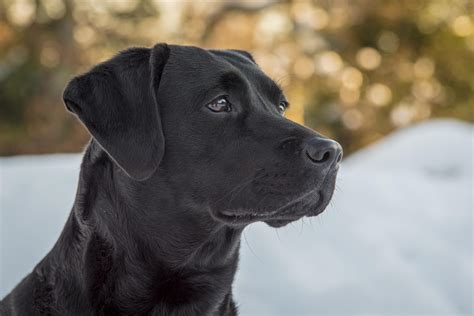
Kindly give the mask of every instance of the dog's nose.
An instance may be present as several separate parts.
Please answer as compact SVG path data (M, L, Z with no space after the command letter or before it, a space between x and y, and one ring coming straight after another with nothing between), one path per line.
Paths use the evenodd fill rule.
M318 137L314 137L306 141L304 152L309 159L314 163L319 165L322 167L330 166L338 164L342 159L343 151L341 145L337 142L333 140L325 138Z

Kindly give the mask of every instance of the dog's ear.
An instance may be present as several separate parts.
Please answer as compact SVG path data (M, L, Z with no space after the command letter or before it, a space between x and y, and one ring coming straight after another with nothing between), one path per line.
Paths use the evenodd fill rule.
M156 170L164 153L164 139L157 96L158 88L163 70L169 56L169 47L165 44L159 44L151 49L145 48L133 48L120 53L111 59L96 66L88 72L72 79L64 91L63 98L67 109L75 114L85 126L94 138L116 163L123 170L131 177L137 180L145 180Z
M251 61L251 62L256 63L252 55L248 52L243 50L235 49L230 49L229 51L236 53L242 56L243 56Z

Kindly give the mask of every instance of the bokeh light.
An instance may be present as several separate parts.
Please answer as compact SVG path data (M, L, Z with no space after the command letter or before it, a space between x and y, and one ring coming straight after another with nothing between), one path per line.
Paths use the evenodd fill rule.
M345 112L342 117L343 123L351 130L355 130L361 127L363 123L364 118L361 112L356 109L350 109Z
M33 20L35 17L36 9L36 5L34 1L28 0L20 0L12 2L8 7L7 14L8 19L16 26L21 26L25 27L33 22Z
M373 105L378 106L386 106L392 99L392 93L389 87L383 84L379 83L375 83L370 86L367 90L367 97L368 99Z
M304 123L340 141L348 154L398 128L434 117L454 117L474 122L474 92L474 40L474 6L467 0L452 0L374 1L356 0L267 2L255 1L212 2L204 1L114 0L98 1L32 0L0 0L0 134L0 155L28 153L80 151L90 135L63 109L61 98L62 91L69 78L110 57L118 51L131 46L153 46L157 41L214 48L236 48L250 51L261 68L283 87L292 105L286 114L288 118Z
M383 51L390 53L395 53L399 46L399 37L394 32L388 31L383 31L379 37L377 43L378 47Z
M380 54L376 49L369 47L365 47L360 49L357 53L356 58L358 64L362 67L368 70L373 70L380 66L380 65L382 58Z
M324 51L317 55L315 59L316 70L321 74L334 74L342 68L343 64L342 60L339 54L333 51Z
M357 69L353 67L347 67L342 73L341 79L344 86L348 88L349 89L359 89L361 86L363 82L363 76L361 72Z
M466 37L472 34L474 30L474 25L470 18L467 16L463 15L457 17L452 21L451 26L453 30L454 33L458 36L462 37Z

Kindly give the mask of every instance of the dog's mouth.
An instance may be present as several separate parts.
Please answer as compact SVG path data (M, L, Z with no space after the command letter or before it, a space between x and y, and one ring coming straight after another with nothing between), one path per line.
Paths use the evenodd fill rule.
M242 226L256 222L263 222L272 227L281 227L291 222L298 220L303 217L310 217L317 216L325 210L332 198L335 188L338 167L331 172L329 172L319 184L311 185L305 191L302 187L299 191L288 192L288 190L278 190L270 184L271 191L265 195L273 198L269 200L265 200L265 196L259 201L255 201L255 205L262 205L263 200L268 202L265 208L253 208L249 205L239 208L215 208L211 210L211 214L215 219L228 225Z
M326 194L321 191L313 190L291 201L272 211L266 211L230 210L225 210L212 214L219 220L230 225L246 225L255 222L264 222L273 227L281 227L289 223L297 220L305 216L309 217L318 215L323 212L329 203L329 202L333 194Z

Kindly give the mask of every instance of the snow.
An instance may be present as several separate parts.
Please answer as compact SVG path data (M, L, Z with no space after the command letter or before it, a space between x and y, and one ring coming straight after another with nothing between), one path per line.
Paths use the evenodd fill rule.
M474 126L454 120L439 120L424 123L396 132L380 142L360 151L344 161L338 181L338 189L331 205L320 217L304 219L277 230L260 223L251 225L245 230L242 242L240 267L234 286L236 300L242 315L299 315L332 314L411 315L415 314L438 315L472 315L473 309L473 173ZM0 247L0 298L9 292L33 267L54 244L68 215L74 198L81 155L48 155L0 158L1 240Z

